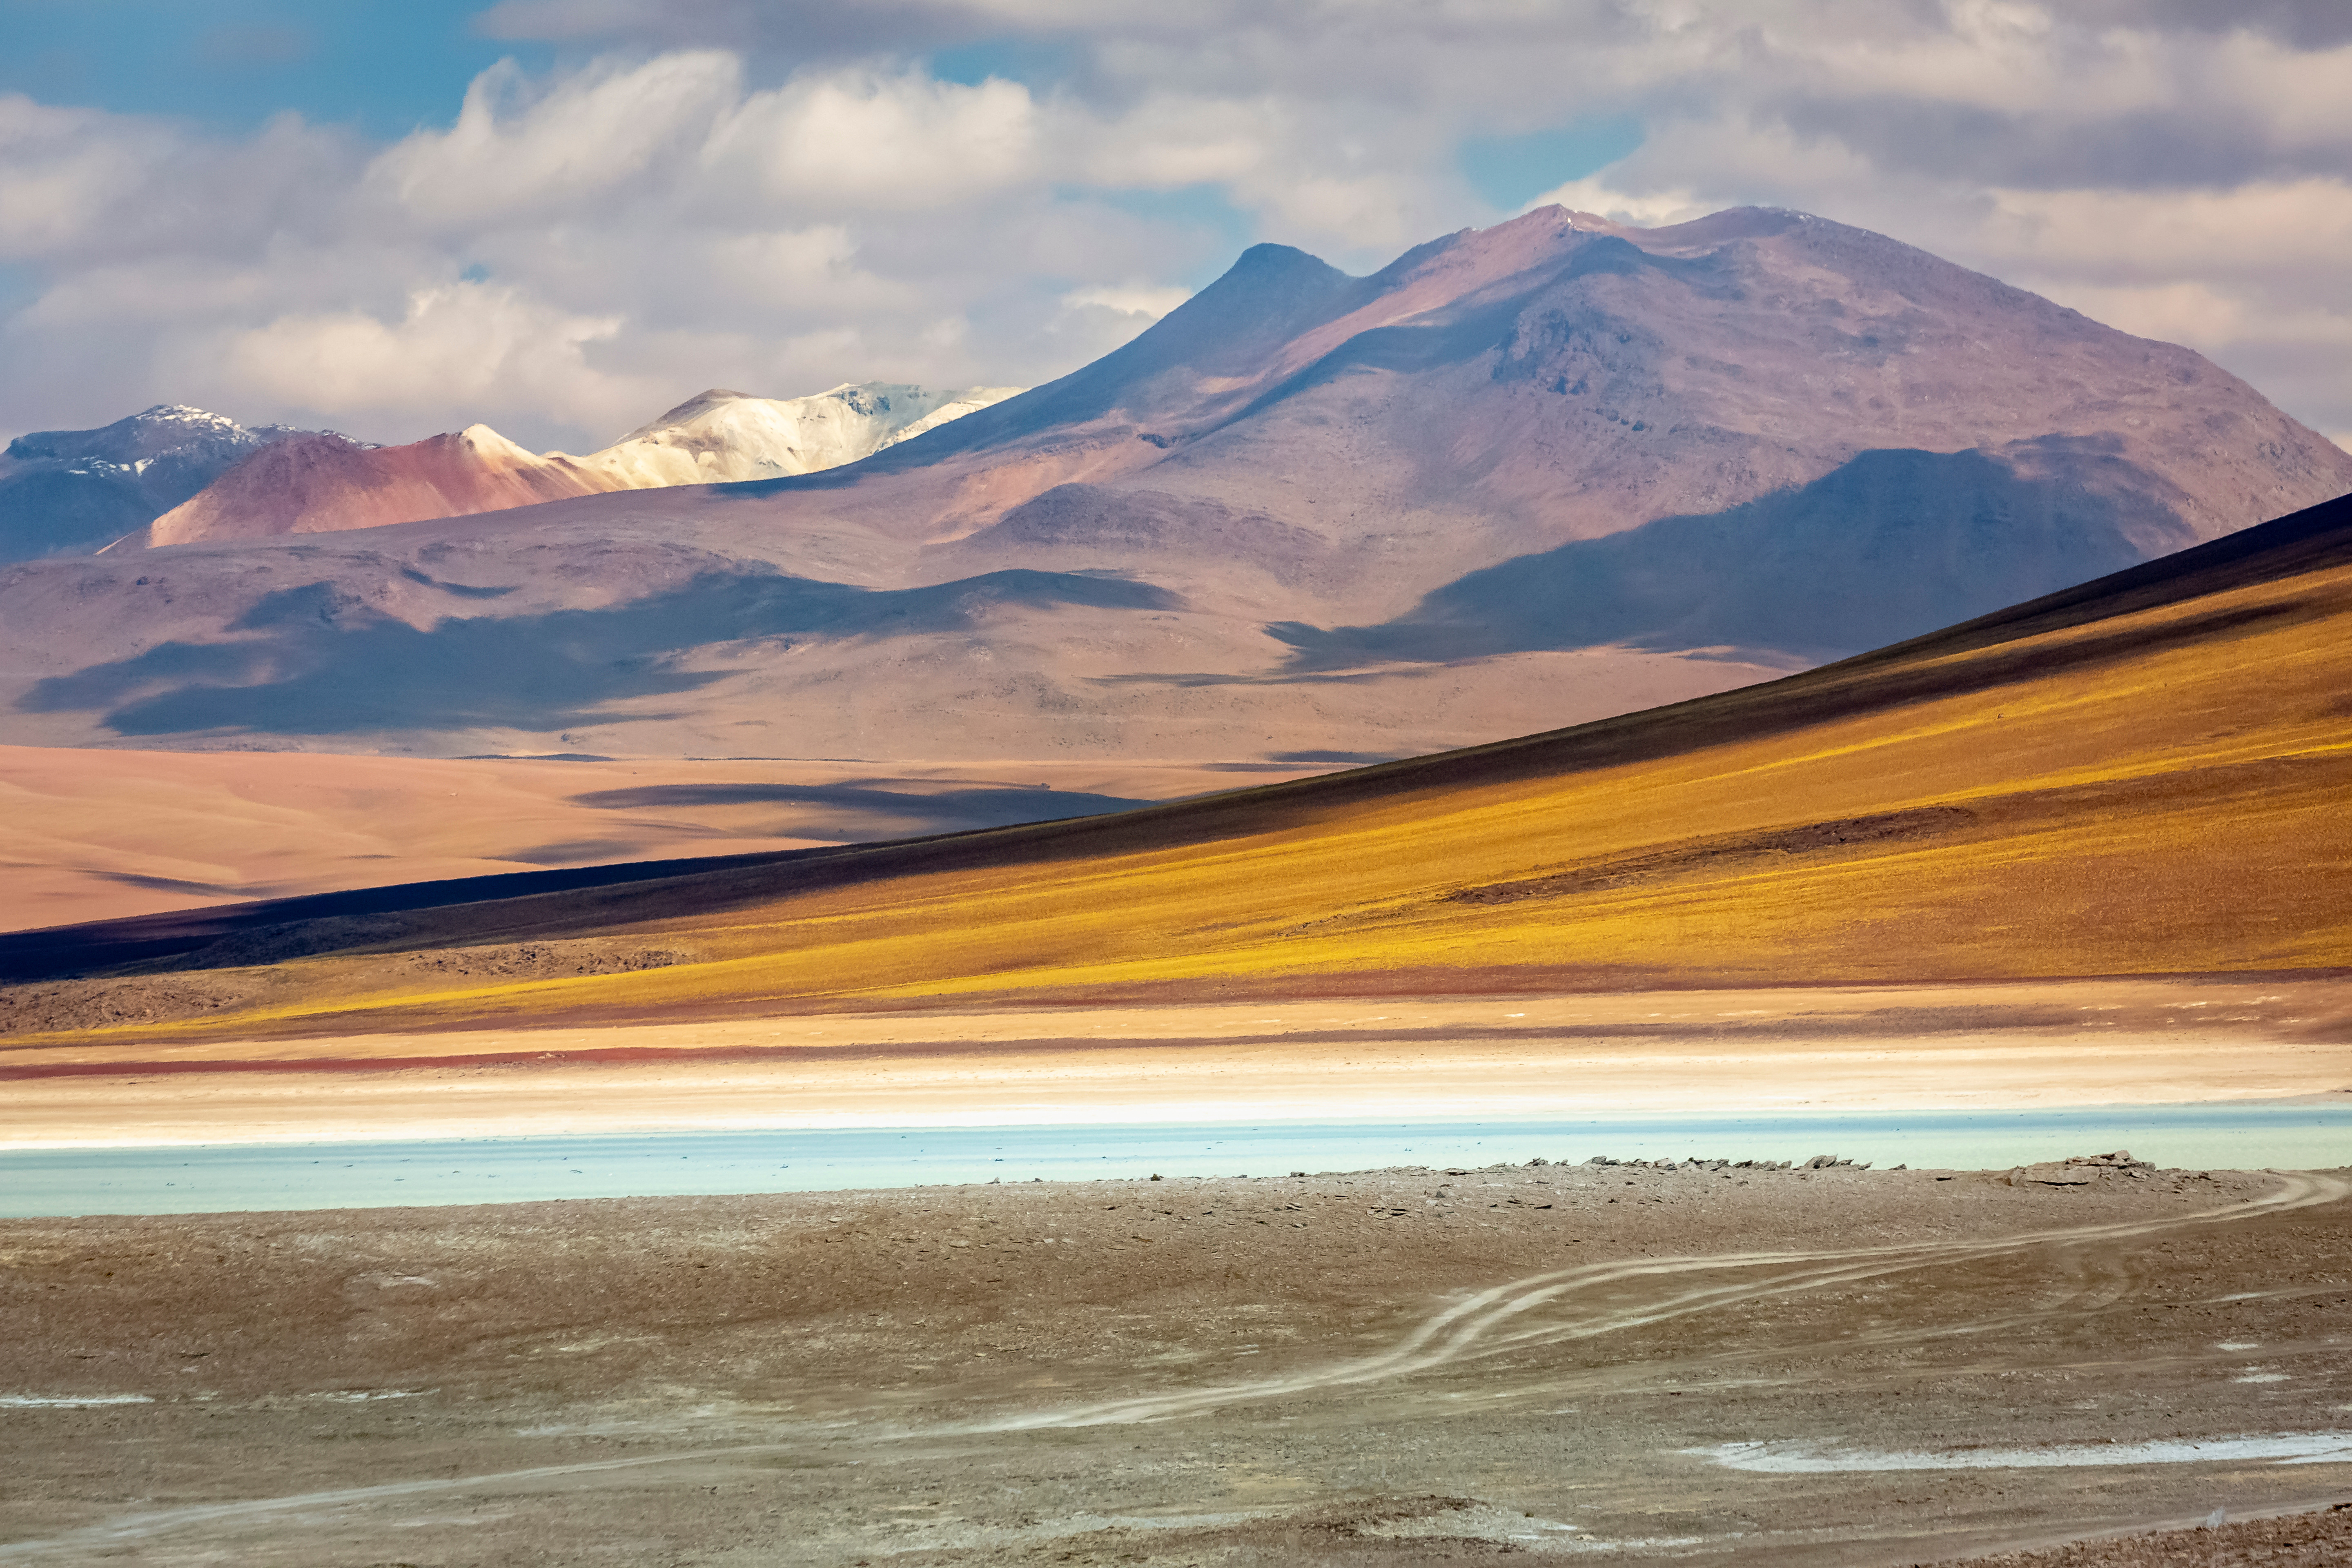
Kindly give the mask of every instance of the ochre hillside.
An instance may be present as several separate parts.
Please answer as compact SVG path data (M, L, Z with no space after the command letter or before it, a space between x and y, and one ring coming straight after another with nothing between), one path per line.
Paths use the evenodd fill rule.
M2352 964L2352 498L1986 619L1790 679L1698 701L1496 745L1097 819L740 862L707 872L305 924L222 919L214 945L150 964L214 989L206 1017L80 1035L170 1047L221 1039L1013 1000L1846 982L2305 969ZM531 980L488 946L535 942L577 967L664 966ZM115 935L88 928L54 935L98 963Z

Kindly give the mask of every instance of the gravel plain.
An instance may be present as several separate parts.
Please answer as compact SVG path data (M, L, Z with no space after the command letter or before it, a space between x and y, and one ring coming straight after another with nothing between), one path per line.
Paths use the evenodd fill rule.
M1756 1168L1727 1161L1675 1167L1564 1165L288 1214L12 1221L0 1226L0 1561L258 1563L1411 1563L1550 1554L1701 1563L1912 1564L2352 1498L2352 1463L2233 1456L2092 1464L2085 1450L2284 1435L2308 1457L2352 1430L2352 1184L2333 1175L2156 1172L2117 1161L1998 1173ZM2209 1563L2301 1563L2253 1540L2256 1522L2189 1533ZM2076 1455L2069 1463L1970 1464L1988 1450Z

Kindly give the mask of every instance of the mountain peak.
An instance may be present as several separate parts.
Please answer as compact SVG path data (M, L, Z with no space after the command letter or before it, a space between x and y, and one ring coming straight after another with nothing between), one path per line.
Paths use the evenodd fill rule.
M1246 248L1228 270L1126 344L1082 369L982 415L958 423L953 436L923 444L922 456L930 459L1014 440L1044 428L1090 422L1122 408L1139 418L1168 395L1165 390L1261 364L1276 346L1333 313L1360 280L1297 247L1265 242Z
M752 395L728 388L711 387L667 410L652 421L628 433L622 440L633 439L662 428L685 423L709 409L731 402L745 400Z
M128 464L200 444L235 447L240 453L261 444L261 437L232 418L188 405L169 404L154 405L106 426L89 429L31 432L10 442L6 455L17 460L88 460Z
M1318 277L1334 273L1338 270L1310 253L1291 246L1272 242L1261 242L1244 249L1218 281L1260 275L1297 273Z

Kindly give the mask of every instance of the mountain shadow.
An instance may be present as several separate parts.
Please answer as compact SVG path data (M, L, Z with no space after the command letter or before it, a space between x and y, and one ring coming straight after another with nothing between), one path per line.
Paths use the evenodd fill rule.
M38 681L17 704L26 712L97 711L114 734L142 737L221 731L313 736L402 728L507 727L543 731L647 715L611 713L608 703L693 690L724 677L679 668L678 656L703 646L777 636L882 637L962 630L994 605L1171 609L1178 600L1152 584L1115 577L1013 569L911 590L876 590L750 569L701 574L672 590L607 608L443 620L422 631L321 582L268 594L229 626L222 642L164 642L132 658Z
M89 554L146 525L158 512L135 475L44 468L15 475L0 484L0 563L33 560L48 556Z
M1661 650L1729 647L1823 660L1893 642L2136 564L2148 553L2130 536L2188 532L2168 509L2096 480L2106 454L2042 442L2032 473L1983 451L1868 450L1818 480L1716 513L1669 517L1604 538L1577 542L1470 574L1429 594L1411 612L1381 625L1328 629L1280 622L1267 630L1295 648L1290 668L1303 672L1383 660L1444 661L1515 652L1620 645Z
M676 784L623 787L586 793L571 797L575 804L604 809L633 810L772 804L801 807L818 806L859 817L877 816L910 822L909 833L940 833L1113 813L1156 803L1148 800L1046 787L989 785L929 793L884 789L856 784L828 785L731 782L713 784Z

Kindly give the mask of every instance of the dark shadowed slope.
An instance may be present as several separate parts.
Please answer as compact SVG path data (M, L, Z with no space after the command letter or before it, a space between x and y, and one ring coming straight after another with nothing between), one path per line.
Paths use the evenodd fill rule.
M1481 570L1438 589L1408 614L1379 626L1323 630L1293 625L1276 631L1300 649L1297 668L1331 668L1386 659L1450 660L1522 651L1622 644L1661 649L1726 647L1776 650L1814 658L1842 656L2019 601L2053 583L2098 577L2142 558L2126 530L2129 505L2116 494L2028 479L2009 462L1979 453L1866 452L1822 479L1708 516L1670 518Z
M235 640L156 644L133 658L38 683L20 702L29 713L98 709L114 734L146 737L209 730L330 736L407 729L560 728L590 721L602 706L630 699L679 697L721 678L677 668L667 657L710 643L820 636L845 637L953 632L1000 605L1076 605L1129 610L1169 608L1171 596L1150 585L1117 579L1013 571L919 588L878 591L754 571L700 574L674 588L607 610L560 610L538 616L453 616L424 629L363 604L342 603L325 583L274 592L229 626Z

